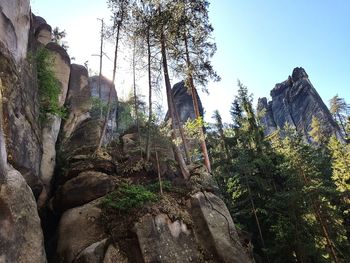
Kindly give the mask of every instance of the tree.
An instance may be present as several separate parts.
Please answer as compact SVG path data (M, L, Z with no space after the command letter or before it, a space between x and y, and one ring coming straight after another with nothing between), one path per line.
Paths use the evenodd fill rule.
M113 28L116 32L115 42L116 41L115 47L113 67L113 73L112 82L114 85L115 81L117 64L118 55L118 51L120 36L120 32L124 21L129 18L128 13L128 9L130 4L130 0L108 0L109 6L111 9L114 16L114 24ZM98 144L96 151L97 152L100 150L106 130L110 112L112 100L112 93L110 89L109 93L109 97L107 107L107 113L106 113ZM111 89L115 86L113 85Z
M313 140L318 146L322 146L326 145L327 141L328 140L327 135L321 124L321 123L317 117L313 116L312 119L311 127L311 131L309 133Z
M63 41L67 34L65 30L61 30L57 27L55 27L52 32L51 41L59 45L66 50L68 49L68 45L67 45L66 41Z
M349 108L344 98L341 98L337 95L335 95L330 101L330 111L334 118L338 123L341 127L342 131L346 138L349 134L347 132L345 125L346 125L346 120Z

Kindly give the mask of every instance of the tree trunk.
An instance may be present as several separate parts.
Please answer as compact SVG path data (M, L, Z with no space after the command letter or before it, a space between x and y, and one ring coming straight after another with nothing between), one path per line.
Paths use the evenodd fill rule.
M150 36L150 29L148 26L147 36L147 40L148 60L148 76L149 96L149 103L148 122L148 131L146 145L146 158L147 162L149 161L150 157L150 150L151 132L152 112L152 88L151 69L151 55Z
M187 164L190 164L191 162L190 156L188 148L187 142L184 131L178 112L175 105L174 98L173 94L171 92L171 98L174 109L175 116L177 125L179 130L180 136L182 140L183 145L186 159L187 160Z
M0 186L5 183L6 176L7 170L7 158L6 147L6 143L3 131L3 103L2 105L3 100L2 93L2 88L3 90L1 79L0 80Z
M138 136L140 151L140 157L142 160L142 153L141 140L141 136L138 112L137 98L136 83L136 53L136 40L134 37L133 43L134 41L133 54L133 82L134 100L135 118L137 128Z
M158 154L157 150L155 150L155 151L157 166L158 177L160 190L160 194L163 195L163 190L161 176L160 172L160 168Z
M200 118L201 116L200 115L196 89L194 85L193 78L191 71L192 67L191 61L189 55L188 44L187 35L185 31L184 36L185 46L186 58L187 66L189 71L188 74L188 79L191 90L192 101L196 119ZM210 171L211 173L211 166L206 144L205 139L203 127L200 129L201 137L201 143L200 141L203 156L205 165L209 173Z
M100 149L102 145L103 140L106 130L108 122L111 107L112 95L112 90L115 80L116 73L117 59L118 51L119 39L121 23L118 23L117 28L116 44L115 49L115 53L113 69L112 85L109 92L109 97L107 106L107 110L104 121L103 126L99 140L99 142L97 148L95 152L98 152Z
M99 72L98 87L99 99L99 103L100 119L102 119L102 102L101 87L102 69L103 50L103 42L104 32L103 34L104 28L104 22L102 18L101 23L101 38L100 53L100 57Z
M169 77L167 61L164 32L162 30L161 34L161 38L160 42L161 46L162 61L166 90L168 106L169 115L171 119L172 126L173 132L172 130L171 135L174 142L176 140L176 136L174 132L175 126L176 128L175 121L175 117L174 106L172 102L171 90L171 86ZM182 174L185 179L188 179L190 175L187 167L181 152L175 143L173 142L172 146L173 148L176 159L180 167Z

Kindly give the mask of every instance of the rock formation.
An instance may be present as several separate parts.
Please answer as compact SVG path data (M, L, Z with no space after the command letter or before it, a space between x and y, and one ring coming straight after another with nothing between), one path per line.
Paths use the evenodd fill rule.
M155 156L151 156L150 163L144 165L144 160L135 154L136 143L131 142L139 136L124 135L123 141L130 140L127 146L119 143L95 153L101 130L100 116L93 104L93 98L98 98L98 77L89 78L86 68L71 63L67 52L59 45L51 42L51 27L43 18L30 14L29 0L0 1L0 263L55 262L69 263L78 262L230 262L252 262L241 244L234 224L226 206L215 192L216 187L212 176L201 167L191 167L191 180L185 181L179 178L172 159L160 164L162 175L173 182L180 191L170 190L154 201L146 203L124 214L109 201L122 186L141 185L151 188L158 180ZM63 119L55 114L47 114L45 120L40 120L40 103L36 62L33 58L39 48L46 48L53 57L52 69L61 89L57 103L67 108L67 118ZM175 85L173 91L180 118L183 122L194 116L191 96L186 93L183 82ZM102 77L101 86L101 100L106 103L111 89L113 102L118 101L113 83ZM112 133L116 125L117 109L114 104L107 132ZM165 154L159 151L160 160L165 159Z
M175 84L172 89L172 92L174 99L175 106L181 122L184 123L189 119L195 119L195 113L194 111L192 97L185 86L184 80L180 82ZM201 101L198 95L198 93L196 93L197 98L199 107L200 115L203 116L203 109ZM168 119L168 114L167 112L166 119Z
M338 126L332 117L327 107L311 83L305 70L300 67L293 70L292 76L289 76L287 80L276 85L270 94L272 99L269 103L266 98L259 98L257 110L265 113L261 118L261 122L265 129L265 136L270 134L278 129L282 129L287 123L303 134L307 140L310 140L309 135L311 128L312 117L314 116L319 119L327 133L340 136L339 128Z

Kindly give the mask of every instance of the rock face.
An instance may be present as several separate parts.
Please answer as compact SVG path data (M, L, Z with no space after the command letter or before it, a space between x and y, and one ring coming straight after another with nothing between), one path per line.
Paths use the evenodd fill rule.
M31 15L30 8L30 0L14 0L12 1L0 1L0 41L10 52L13 56L17 62L26 57L30 24Z
M102 104L107 105L109 99L109 95L110 91L112 92L111 96L111 103L112 101L109 119L107 125L106 135L105 138L109 138L117 127L117 105L118 99L116 91L113 83L109 80L103 76L101 78L101 98ZM91 91L91 95L95 100L99 100L99 76L94 76L89 78L89 83ZM95 105L94 105L91 113L92 117L99 117L100 115L99 108Z
M80 65L72 64L70 73L68 94L66 100L66 106L69 110L69 117L65 120L62 133L63 133L63 142L69 138L73 132L78 126L82 122L90 117L90 112L92 105L91 97L91 93L88 81L88 73L86 68Z
M176 108L181 122L184 123L189 119L195 119L195 113L193 107L192 97L185 86L185 82L181 81L173 86L172 91L172 92L174 99L175 106ZM202 117L203 115L203 109L202 104L197 92L196 93L200 114ZM169 117L168 114L167 112L166 119L170 118Z
M5 175L5 182L0 185L0 256L0 262L8 263L15 262L22 263L31 262L46 263L46 257L44 247L44 243L42 230L35 200L31 190L20 173L12 168L10 166Z
M321 122L326 131L330 134L340 135L338 126L332 117L327 107L311 83L306 72L303 68L295 68L291 76L285 81L276 85L270 94L272 99L269 103L266 98L260 98L258 102L258 111L264 111L265 115L261 117L261 121L265 128L265 133L267 136L279 128L283 128L285 124L288 124L295 128L305 136L305 138L309 140L309 133L311 129L311 122L313 116L317 117Z

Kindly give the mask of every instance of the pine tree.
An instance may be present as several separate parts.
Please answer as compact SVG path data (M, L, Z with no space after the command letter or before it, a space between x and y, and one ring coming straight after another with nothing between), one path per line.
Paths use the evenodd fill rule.
M341 98L337 95L335 95L330 101L330 111L334 118L338 123L340 126L345 137L346 137L350 134L347 133L346 126L346 120L348 113L349 107L345 101L345 99L343 98Z

